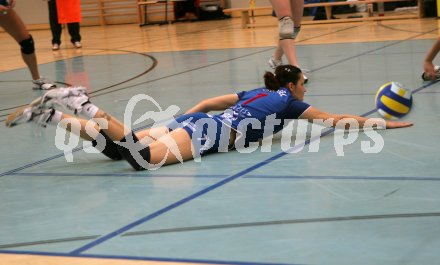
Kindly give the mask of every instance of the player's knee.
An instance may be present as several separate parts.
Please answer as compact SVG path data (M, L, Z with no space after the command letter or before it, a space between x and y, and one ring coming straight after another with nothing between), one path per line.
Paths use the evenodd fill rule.
M19 44L21 47L21 52L24 54L33 54L35 51L35 45L32 36L30 35L28 39L22 40L24 41L19 42Z
M118 151L121 155L134 169L139 170L148 169L148 166L151 159L150 148L141 144L133 131L131 135L127 135L120 141L121 145L117 145ZM127 138L132 138L132 140L127 141Z
M292 17L284 17L279 20L279 28L278 26L279 32L279 36L280 40L287 39L293 39L295 38L294 29L294 24L291 18Z

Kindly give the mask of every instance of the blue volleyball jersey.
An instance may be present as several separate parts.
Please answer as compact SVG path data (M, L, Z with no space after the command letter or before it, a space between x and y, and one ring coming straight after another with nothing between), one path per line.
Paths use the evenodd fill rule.
M222 114L216 115L214 117L229 125L242 134L244 130L243 124L247 127L246 134L246 142L255 142L267 135L267 133L276 133L284 127L286 120L298 119L311 105L294 98L288 89L283 87L276 91L272 91L265 88L258 88L253 90L237 93L239 100L234 106L225 110ZM267 116L280 120L280 124L275 124L272 132L267 132L264 136L264 130L266 123Z

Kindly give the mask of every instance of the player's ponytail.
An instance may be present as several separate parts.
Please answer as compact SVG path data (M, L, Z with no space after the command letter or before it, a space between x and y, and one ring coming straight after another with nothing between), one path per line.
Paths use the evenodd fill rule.
M277 91L280 87L280 83L279 82L275 76L272 72L266 72L264 76L264 80L266 88L273 91Z
M299 68L291 65L281 65L283 66L278 66L275 70L275 74L274 74L270 72L266 72L264 76L264 80L266 88L270 90L276 91L281 87L287 87L288 83L291 82L295 85L296 85L300 78L302 72Z

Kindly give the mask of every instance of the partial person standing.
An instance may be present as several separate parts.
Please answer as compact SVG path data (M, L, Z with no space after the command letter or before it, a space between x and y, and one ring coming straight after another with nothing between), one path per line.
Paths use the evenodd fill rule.
M426 55L423 64L424 71L422 74L422 79L426 81L431 80L435 80L440 78L440 66L434 65L433 62L434 58L436 57L440 50L440 37L439 37L431 48Z
M301 25L304 7L304 0L270 0L272 6L279 21L279 38L276 49L272 57L270 58L268 63L270 67L274 69L283 64L282 57L284 55L286 56L289 64L300 68L299 65L296 54L295 40L301 29ZM309 80L303 73L305 82Z
M35 53L35 45L34 41L32 37L29 33L24 23L17 13L15 12L14 7L17 0L0 0L0 26L10 35L14 38L16 42L20 45L22 58L24 62L27 66L31 74L33 81L33 89L38 89L45 90L57 87L51 82L40 76L38 68L37 59Z
M62 24L66 24L71 37L70 41L73 44L75 48L82 48L80 30L81 15L80 4L80 0L49 0L48 3L49 15L49 19L52 35L52 50L59 50L61 42Z

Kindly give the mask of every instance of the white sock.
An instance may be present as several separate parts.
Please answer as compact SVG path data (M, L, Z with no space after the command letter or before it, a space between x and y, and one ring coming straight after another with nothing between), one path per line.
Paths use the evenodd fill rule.
M81 110L80 113L85 116L89 119L90 119L94 118L99 109L97 106L91 103L85 103L87 104L83 105Z

